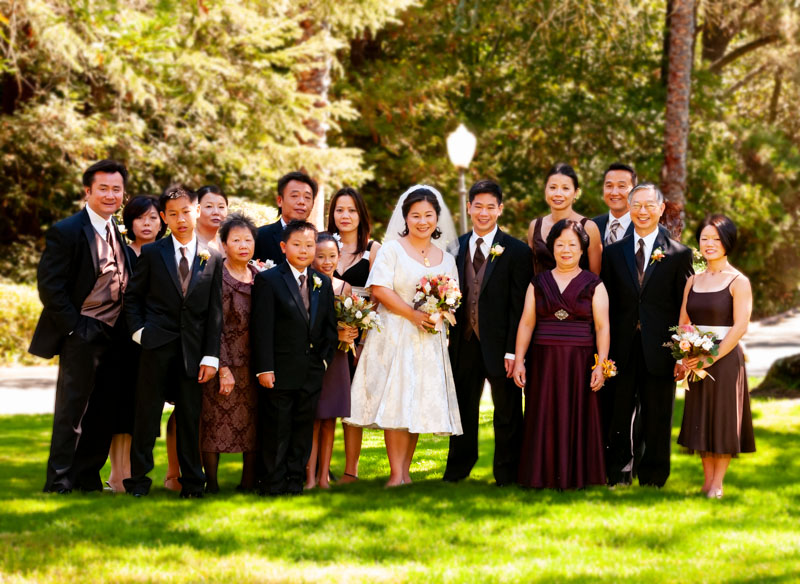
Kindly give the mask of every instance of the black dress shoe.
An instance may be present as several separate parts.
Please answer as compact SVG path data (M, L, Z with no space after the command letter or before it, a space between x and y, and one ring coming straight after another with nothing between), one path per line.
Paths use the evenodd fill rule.
M182 499L204 498L203 492L199 491L190 491L182 490L179 496Z
M299 482L290 482L285 489L285 493L289 495L294 496L302 495L304 490L303 488L303 484Z
M208 494L219 494L220 490L218 485L214 486L212 486L206 485L205 489L205 493Z

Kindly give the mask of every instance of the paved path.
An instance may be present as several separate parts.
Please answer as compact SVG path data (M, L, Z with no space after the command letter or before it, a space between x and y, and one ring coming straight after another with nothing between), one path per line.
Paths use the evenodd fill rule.
M47 414L53 411L57 366L36 366L34 367L0 367L0 415L27 414ZM785 314L758 322L752 322L744 339L749 360L747 365L749 376L763 377L772 363L779 358L800 352L800 307Z

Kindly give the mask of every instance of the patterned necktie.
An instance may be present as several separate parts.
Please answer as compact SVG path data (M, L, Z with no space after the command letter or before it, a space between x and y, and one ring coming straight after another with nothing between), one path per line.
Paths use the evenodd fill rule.
M617 231L621 227L620 222L616 219L614 219L611 224L609 233L606 239L606 245L616 242L618 240L618 236Z
M643 282L645 259L644 248L645 244L643 239L640 237L638 250L635 255L638 272L638 279L641 286L642 280Z
M300 294L305 308L307 313L311 312L310 311L310 304L309 299L307 282L307 278L305 274L302 274L298 277L299 283Z
M479 237L476 241L475 252L473 259L473 268L476 274L480 271L481 268L485 261L485 256L482 250L483 239Z
M189 266L188 261L186 255L186 247L180 247L181 258L179 264L179 273L182 281L185 281L189 273Z

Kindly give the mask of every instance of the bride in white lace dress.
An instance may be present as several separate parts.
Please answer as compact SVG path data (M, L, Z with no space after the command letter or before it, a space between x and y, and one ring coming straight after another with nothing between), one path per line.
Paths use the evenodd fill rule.
M434 326L427 314L413 308L413 298L417 284L423 276L443 274L458 278L454 257L445 250L447 243L455 239L456 232L440 194L431 187L417 185L408 190L400 199L387 231L387 237L377 256L367 283L380 306L378 310L382 320L381 331L370 330L353 379L351 393L351 416L344 421L350 425L383 429L391 471L387 487L411 483L409 470L419 433L433 433L439 435L460 435L462 430L445 334L427 331ZM394 234L402 229L398 240ZM443 238L440 227L447 233Z

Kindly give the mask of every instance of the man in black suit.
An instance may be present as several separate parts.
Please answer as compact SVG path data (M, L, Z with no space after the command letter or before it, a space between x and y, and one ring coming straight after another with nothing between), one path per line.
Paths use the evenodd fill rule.
M282 233L287 224L294 220L306 221L311 213L318 190L317 183L307 175L298 171L287 173L278 180L277 204L279 211L279 219L274 223L260 227L257 234L255 245L254 258L261 261L271 260L276 265L284 261L285 256L281 248Z
M337 336L333 289L329 278L310 267L315 255L316 228L306 221L292 221L285 228L281 245L287 259L274 269L261 272L255 278L252 295L251 328L252 362L262 388L259 403L259 422L264 466L258 491L263 495L302 494L306 467L310 455L316 406L320 395L324 373L334 354Z
M669 328L677 325L686 281L693 272L691 250L670 238L669 232L658 223L665 207L662 193L651 183L642 183L632 190L629 197L634 233L604 249L601 277L608 291L611 332L610 358L616 362L619 373L607 383L602 392L606 438L606 462L609 485L630 484L633 476L638 475L640 485L664 486L670 472L671 430L676 381L684 376L683 367L675 362L664 343L670 340Z
M38 269L38 288L43 307L29 350L32 354L46 358L60 355L51 445L44 491L67 494L75 487L87 491L102 489L99 473L106 460L111 440L109 404L113 402L117 364L125 334L124 318L120 318L124 292L129 275L125 257L125 245L112 217L122 204L128 173L123 164L111 160L103 160L92 165L82 175L87 204L83 210L55 224L46 234L46 245Z
M131 477L124 480L126 491L136 496L148 495L152 480L146 475L154 468L152 451L160 429L161 416L167 391L174 392L178 455L181 471L181 498L202 497L205 480L199 448L199 425L202 402L201 384L210 380L218 370L222 313L222 258L214 252L200 248L194 231L197 212L196 193L179 186L167 187L160 199L161 216L171 231L170 236L143 247L126 295L126 316L134 341L142 345L136 392L134 432L131 449Z
M603 183L603 198L610 211L593 218L600 231L604 246L608 246L625 236L630 235L633 231L633 226L629 212L628 195L637 183L637 175L631 166L621 163L612 163L605 172Z
M444 481L457 481L468 477L478 458L478 434L480 401L485 381L489 379L494 407L495 447L493 469L497 485L506 485L516 482L523 428L522 396L512 379L517 328L523 308L526 291L532 276L531 252L527 245L500 230L496 224L503 210L501 187L491 180L480 180L470 188L468 210L474 229L459 238L459 249L456 260L462 292L462 303L456 314L456 323L451 332L449 349L464 435L451 437Z

